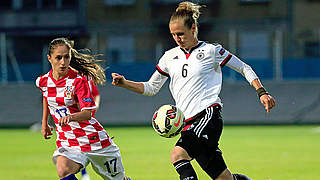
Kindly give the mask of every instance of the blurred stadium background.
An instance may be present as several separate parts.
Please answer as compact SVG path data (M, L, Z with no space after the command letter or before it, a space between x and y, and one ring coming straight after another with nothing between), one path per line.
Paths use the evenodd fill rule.
M100 110L96 113L99 121L106 125L149 125L153 113L156 108L163 104L174 103L166 85L155 97L146 97L138 95L123 89L111 86L110 73L115 72L123 74L128 79L143 81L147 80L153 72L160 56L168 49L175 46L168 29L168 23L170 15L175 9L180 0L7 0L0 2L0 61L1 65L0 74L0 127L27 127L41 120L41 94L34 84L36 77L47 72L50 68L46 56L48 43L54 38L62 36L74 39L76 49L90 48L93 53L101 53L107 61L103 63L109 81L106 85L99 87L102 98ZM224 68L224 83L221 96L225 107L223 112L225 124L320 124L320 90L320 14L316 13L320 8L320 0L200 0L195 2L206 5L200 18L199 39L211 42L218 42L249 64L253 67L265 86L277 100L277 106L268 116L258 100L255 92L240 75L228 68Z

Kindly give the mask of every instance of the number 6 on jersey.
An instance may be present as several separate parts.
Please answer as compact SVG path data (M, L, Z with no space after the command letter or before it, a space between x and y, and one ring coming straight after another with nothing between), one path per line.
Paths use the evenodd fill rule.
M182 77L187 77L187 71L186 66L187 68L188 64L184 64L182 67Z

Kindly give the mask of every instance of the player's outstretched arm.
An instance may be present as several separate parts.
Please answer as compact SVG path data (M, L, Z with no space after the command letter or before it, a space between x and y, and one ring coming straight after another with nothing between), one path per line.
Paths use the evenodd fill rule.
M264 105L267 112L268 114L272 108L276 105L275 99L268 93L262 85L259 79L256 79L252 81L252 85L256 90L259 97L261 103Z
M131 80L126 80L125 77L117 73L112 73L112 79L113 77L112 85L118 86L133 91L137 93L142 94L144 93L144 87L143 83L139 82L129 81Z

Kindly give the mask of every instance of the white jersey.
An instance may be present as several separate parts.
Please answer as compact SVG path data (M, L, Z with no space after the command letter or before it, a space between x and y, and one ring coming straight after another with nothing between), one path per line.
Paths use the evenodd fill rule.
M169 88L174 99L177 107L183 111L186 119L190 118L197 114L209 106L217 103L222 105L219 95L221 90L222 80L222 73L221 69L224 65L228 65L230 67L243 74L250 83L257 77L250 67L226 50L219 44L211 44L203 42L199 42L198 45L193 48L188 52L178 46L167 51L165 53L161 58L156 68L159 73L155 72L149 81L144 83L145 95L153 95L159 90L168 77L171 78Z

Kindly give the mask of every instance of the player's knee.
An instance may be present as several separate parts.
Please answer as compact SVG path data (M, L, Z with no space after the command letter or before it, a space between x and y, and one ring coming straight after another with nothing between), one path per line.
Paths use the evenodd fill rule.
M233 180L233 177L229 169L225 169L216 179L217 180Z
M65 165L60 165L55 169L57 169L57 173L60 178L62 178L66 177L71 174L73 174L72 171L73 170L69 167Z
M171 162L174 163L181 160L191 160L191 159L187 152L182 147L176 146L172 149L171 154Z

